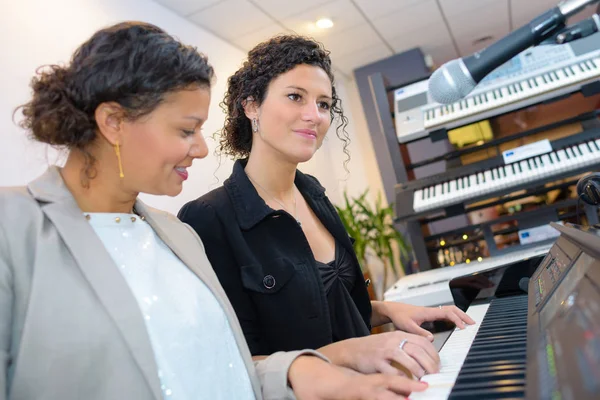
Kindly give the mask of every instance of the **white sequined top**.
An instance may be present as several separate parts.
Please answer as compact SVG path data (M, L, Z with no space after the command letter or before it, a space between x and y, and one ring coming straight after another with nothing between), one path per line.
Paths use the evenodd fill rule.
M223 309L207 286L181 262L158 236L147 222L132 214L91 213L88 220L112 257L131 289L143 314L157 364L164 399L184 400L209 399L255 399L249 376Z

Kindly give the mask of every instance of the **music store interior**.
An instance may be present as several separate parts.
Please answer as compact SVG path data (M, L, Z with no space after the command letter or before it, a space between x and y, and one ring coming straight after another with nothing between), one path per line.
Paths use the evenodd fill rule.
M0 186L22 185L40 174L49 160L60 159L60 152L27 143L8 113L27 98L27 83L36 66L67 60L73 48L95 30L119 20L141 20L154 23L207 54L217 73L205 132L213 133L224 125L220 104L229 77L255 45L276 35L296 33L317 39L330 52L336 85L348 121L349 159L333 125L319 152L299 169L320 179L354 243L372 298L431 307L453 304L482 321L477 330L460 332L444 322L426 325L435 335L442 362L452 363L430 379L430 390L409 398L493 399L506 398L551 399L600 399L600 85L600 1L580 0L171 0L97 1L61 0L46 2L28 0L14 3L0 18L0 34L6 72L0 77L2 118ZM145 196L148 204L175 214L183 204L219 186L228 176L234 162L211 155L218 142L207 139L210 155L190 168L190 178L179 197Z

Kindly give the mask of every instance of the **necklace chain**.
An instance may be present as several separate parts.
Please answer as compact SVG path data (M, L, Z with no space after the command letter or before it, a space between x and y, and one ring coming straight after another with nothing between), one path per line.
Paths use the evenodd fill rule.
M249 174L246 174L252 183L256 184L259 187L271 198L280 205L286 211L288 211L288 209L285 205L285 204L280 201L268 191L261 185L253 179L251 178ZM293 216L296 221L299 225L301 225L301 221L297 218L297 207L296 192L294 189L293 191L294 208L294 212Z

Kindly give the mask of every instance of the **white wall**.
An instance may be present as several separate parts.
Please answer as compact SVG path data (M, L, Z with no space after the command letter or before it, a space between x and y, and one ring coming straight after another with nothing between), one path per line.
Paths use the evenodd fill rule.
M176 213L184 203L201 195L221 184L231 172L232 162L224 158L219 168L219 161L213 154L216 143L208 137L222 126L224 117L218 103L222 100L227 77L237 69L245 57L244 53L151 0L22 0L11 2L11 8L4 6L0 15L0 53L2 57L0 80L0 186L24 185L42 173L49 164L59 163L65 158L52 149L27 139L27 133L13 123L12 114L16 106L28 101L30 92L28 84L36 69L42 65L67 62L75 49L98 29L125 20L140 20L156 24L184 42L195 46L207 55L216 72L217 78L213 93L209 118L204 129L211 155L203 160L197 160L190 171L190 179L185 183L183 192L175 198L144 195L144 200L155 207ZM338 87L350 124L348 129L352 142L350 149L352 158L348 175L343 167L344 155L339 141L332 132L314 159L299 167L321 180L332 200L337 204L342 198L341 194L346 187L351 195L355 195L380 179L372 175L372 168L376 164L373 155L365 124L357 128L356 121L364 120L354 83L339 81Z

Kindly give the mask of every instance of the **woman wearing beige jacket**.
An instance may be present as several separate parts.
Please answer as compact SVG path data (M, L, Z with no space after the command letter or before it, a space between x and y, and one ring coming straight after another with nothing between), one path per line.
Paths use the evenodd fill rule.
M213 72L205 57L154 26L142 23L123 23L98 31L76 51L67 67L51 66L32 80L33 99L22 107L23 124L39 142L67 148L70 152L64 168L50 167L46 173L25 187L0 189L0 399L278 399L282 398L329 399L394 398L425 386L400 377L350 375L328 363L315 351L280 352L253 363L235 314L208 262L200 239L189 227L167 213L151 209L136 198L140 192L173 196L179 193L193 159L206 157L208 151L199 129L207 118Z

